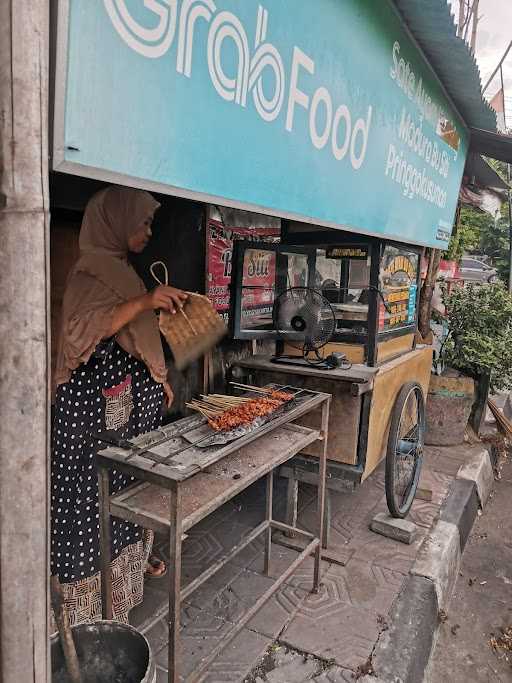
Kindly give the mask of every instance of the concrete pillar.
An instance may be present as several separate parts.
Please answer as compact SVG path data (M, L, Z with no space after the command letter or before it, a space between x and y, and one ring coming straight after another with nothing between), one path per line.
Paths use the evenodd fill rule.
M1 0L0 5L0 590L0 679L5 683L46 682L50 680L48 673L48 635L47 618L49 414L48 369L49 330L48 281L48 147L47 136L48 86L49 0Z

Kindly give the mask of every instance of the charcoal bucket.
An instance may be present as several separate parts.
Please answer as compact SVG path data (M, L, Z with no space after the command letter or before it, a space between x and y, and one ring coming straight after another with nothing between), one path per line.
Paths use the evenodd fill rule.
M81 671L82 683L156 683L156 668L149 644L145 637L131 626L111 621L101 621L93 624L75 626L72 631ZM66 668L59 636L55 635L51 640L52 683L70 683Z

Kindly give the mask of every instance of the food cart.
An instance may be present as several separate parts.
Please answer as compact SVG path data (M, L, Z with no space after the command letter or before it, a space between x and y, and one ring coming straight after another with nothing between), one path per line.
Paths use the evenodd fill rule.
M255 384L277 383L324 391L332 395L327 453L328 461L328 489L345 490L363 482L386 458L386 495L390 513L396 517L405 517L409 511L417 488L421 466L425 417L425 403L432 363L432 349L416 343L421 247L331 230L305 228L299 224L285 223L281 245L241 242L236 245L233 262L232 311L232 334L237 339L276 340L276 355L257 355L237 362L230 368L231 376L240 381ZM322 295L334 312L335 329L321 349L297 359L297 344L293 349L276 320L274 303L284 290L297 287L308 288ZM288 522L296 518L298 481L315 483L318 469L318 450L313 446L303 450L300 455L281 469L281 474L288 478ZM320 361L334 351L345 356L342 367L328 368ZM273 283L258 288L254 275L257 269L273 276ZM260 304L263 298L268 302L265 310Z

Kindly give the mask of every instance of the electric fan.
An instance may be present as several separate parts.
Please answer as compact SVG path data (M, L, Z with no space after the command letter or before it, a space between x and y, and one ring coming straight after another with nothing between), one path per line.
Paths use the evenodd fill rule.
M306 287L293 287L286 290L276 298L273 308L273 323L279 340L301 352L300 355L280 355L272 358L273 362L278 363L300 365L312 365L330 369L341 366L350 367L343 354L331 354L325 358L320 354L320 350L331 340L336 328L336 319L333 309L328 301L316 290ZM316 357L310 358L311 353Z

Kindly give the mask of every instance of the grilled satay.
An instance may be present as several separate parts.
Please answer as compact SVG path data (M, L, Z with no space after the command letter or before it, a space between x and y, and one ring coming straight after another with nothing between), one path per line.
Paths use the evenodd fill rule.
M215 431L228 431L252 423L256 418L265 416L273 412L287 401L291 400L293 395L275 391L267 397L257 398L235 407L230 408L217 417L209 420L209 424Z

